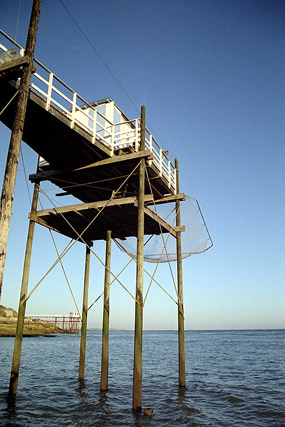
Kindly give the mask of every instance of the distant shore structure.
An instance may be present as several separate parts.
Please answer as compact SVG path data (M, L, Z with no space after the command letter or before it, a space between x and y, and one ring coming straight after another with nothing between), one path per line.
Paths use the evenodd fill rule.
M25 317L32 320L42 320L46 322L50 323L64 330L68 330L72 332L79 331L80 326L81 322L81 317L79 313L73 313L71 312L67 315L61 315L57 314L51 315L42 314L36 315L26 315Z

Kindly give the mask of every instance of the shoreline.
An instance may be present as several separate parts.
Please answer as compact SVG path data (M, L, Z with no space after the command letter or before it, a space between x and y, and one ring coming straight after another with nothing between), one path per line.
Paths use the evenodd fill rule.
M44 321L33 320L25 319L23 334L23 337L49 337L54 336L57 334L68 334L73 333L68 330L64 330L56 326ZM16 330L17 318L6 318L0 317L0 337L16 337Z

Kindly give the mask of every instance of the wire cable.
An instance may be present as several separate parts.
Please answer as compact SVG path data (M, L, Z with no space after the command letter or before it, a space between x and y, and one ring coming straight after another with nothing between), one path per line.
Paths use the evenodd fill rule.
M120 88L137 111L140 113L140 112L136 105L124 88L114 74L111 69L101 56L99 52L90 40L86 34L73 16L66 6L62 0L60 0L61 3L64 8L78 29L84 37L87 42L108 71Z
M22 146L20 149L20 153L23 166L25 181L27 190L30 203L30 205L32 201L30 192L28 183L27 174L25 166L24 158L22 150Z
M20 15L21 9L21 0L19 0L19 5L17 19L16 27L15 36L15 41L17 41L18 28L19 24Z
M140 111L137 106L128 93L122 85L111 69L109 65L108 65L100 54L98 50L90 40L82 28L78 23L74 17L64 3L63 0L60 0L60 2L74 23L92 49L103 64L110 74L111 76L118 85L138 113L140 114ZM150 130L151 130L153 134L157 134L153 130L149 123L147 121L147 125ZM166 147L156 135L156 139L159 140L161 146Z

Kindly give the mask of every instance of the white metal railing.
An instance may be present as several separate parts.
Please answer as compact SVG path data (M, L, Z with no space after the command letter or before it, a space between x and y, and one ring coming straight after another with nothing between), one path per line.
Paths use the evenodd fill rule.
M42 98L45 103L45 108L48 112L52 107L69 119L71 128L77 126L86 131L92 138L93 143L98 140L110 149L110 156L116 155L119 149L129 147L135 151L139 151L140 143L140 119L136 119L129 121L114 124L87 102L40 62L36 60L33 60L37 66L36 72L32 74L30 86L33 92ZM168 186L176 192L176 177L175 168L150 132L146 129L145 147L153 153L153 163L158 170L159 175L167 180ZM24 49L0 29L0 34L12 43L14 48L16 45L20 50L21 55L24 55ZM0 43L0 52L9 50L10 49ZM118 133L115 129L119 129Z

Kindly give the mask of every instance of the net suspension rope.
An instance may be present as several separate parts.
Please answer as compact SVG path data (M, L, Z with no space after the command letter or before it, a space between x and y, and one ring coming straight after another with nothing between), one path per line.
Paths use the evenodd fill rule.
M164 288L154 277L149 273L145 268L144 271L159 287L171 298L176 305L177 303L177 302ZM130 263L133 259L133 261L137 262L136 256L126 251L116 239L113 239L118 247L120 248L120 250L127 254L131 259Z
M58 211L56 207L47 194L45 195L54 206L54 209L57 214L60 214L78 236L75 240L73 239L69 242L59 256L39 282L32 289L25 299L23 299L22 304L28 300L33 293L42 282L44 279L50 272L66 254L73 246L78 240L83 240L81 241L87 245L82 236L91 225L102 212L115 197L118 191L121 189L128 179L135 171L139 167L140 161L131 172L129 175L112 195L105 206L101 208L98 212L90 222L80 234L78 233L61 212ZM95 256L99 258L94 252L90 247L90 250ZM39 187L40 192L44 193L42 189ZM112 276L114 274L111 272Z
M64 275L70 292L74 303L78 314L80 314L79 315L81 319L80 309L79 311L78 305L75 298L74 294L72 290L69 279L68 279L66 271L63 264L62 259L60 259L60 262L62 270ZM59 257L59 252L53 235L52 230L48 229L49 233L56 251L57 255L58 259ZM39 197L39 202L41 206L42 210L43 208L43 206L41 201Z
M134 297L122 283L122 282L118 280L118 277L132 260L133 258L136 262L136 260L134 256L129 263L125 266L117 276L114 275L111 270L109 270L111 275L114 277L113 282L112 280L111 284L115 281L117 280L130 296L136 301ZM100 258L92 249L93 248L89 248L91 252L92 252L102 265L106 267L105 265ZM155 281L174 302L177 303L169 293L156 281ZM88 310L100 299L103 294L102 292L89 307ZM76 234L78 234L77 232L64 216L61 214L66 222L68 223ZM143 270L151 277L151 281L155 280L154 279L154 273L152 277L145 269ZM90 247L88 245L80 235L80 238L86 246ZM126 183L124 181L123 184L118 188L117 192L119 191L121 187ZM129 177L134 171L128 176L127 180ZM112 196L114 197L116 193ZM146 296L145 299L146 301Z
M88 246L82 237L76 230L74 230L78 237L71 245L72 239L61 254L58 254L58 258L55 262L50 269L42 279L33 289L29 294L26 299L27 300L42 281L47 275L55 266L63 257L71 248L76 241L80 239ZM134 297L123 284L118 278L118 277L131 261L134 260L136 261L135 257L131 257L131 259L128 264L124 267L120 273L116 277L110 270L110 272L114 278L111 284L117 280L120 284L132 298L136 301ZM173 301L177 304L173 297L163 288L161 284L155 280L153 276L144 269L144 270L151 278L151 280L155 282ZM105 265L94 251L90 247L90 250L104 267ZM86 230L102 211L103 209L101 210L81 234L83 234ZM112 196L110 200L115 197L116 194L125 183L124 181L122 184ZM39 190L49 199L51 203L55 206L54 204L47 194L46 195L42 189ZM58 213L63 216L64 220L69 224L72 229L73 227L64 216L60 212L56 212ZM103 294L101 294L91 305L88 309L90 309L93 305ZM135 167L129 176L135 171L136 167ZM56 211L56 206L54 210ZM70 290L72 294L72 290L70 289Z
M158 261L155 268L149 284L144 300L144 302L143 304L145 305L147 297L149 293L151 286L153 282L154 277L158 268L160 261L163 255L164 251L167 251L166 246L168 240L170 236L170 232L167 237L166 242L164 241L163 240L164 246L161 253ZM176 291L176 287L174 283L174 285ZM164 291L167 291L164 289L163 287ZM162 233L161 234L162 236Z
M160 230L160 234L162 238L163 243L163 247L159 260L160 261L163 255L164 251L165 251L167 257L173 283L177 295L178 297L178 292L174 277L173 271L171 266L170 263L169 257L166 244L170 236L170 233L168 233L168 236L166 242L165 241L164 236L162 232L161 224L159 224ZM146 173L151 191L152 195L153 195L152 187L147 170L146 169ZM171 231L173 228L174 221L176 220L176 219L178 212L177 212L175 217L171 226ZM154 208L157 215L158 215L156 204L154 202ZM156 268L158 267L159 263L157 263L157 267Z

